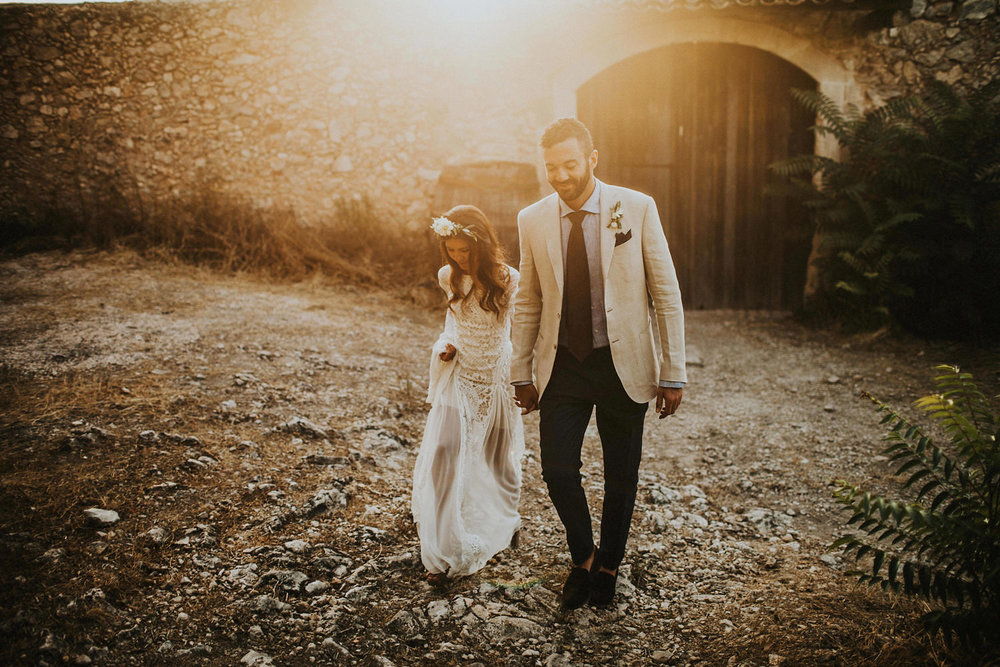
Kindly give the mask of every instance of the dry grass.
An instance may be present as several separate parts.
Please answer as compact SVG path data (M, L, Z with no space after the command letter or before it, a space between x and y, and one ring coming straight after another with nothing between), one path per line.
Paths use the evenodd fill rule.
M184 459L183 448L166 442L146 447L136 441L135 432L164 414L170 399L156 383L141 384L130 376L131 395L124 395L112 371L90 374L70 371L56 377L26 377L4 367L0 381L0 470L0 507L4 509L0 525L0 569L17 573L19 584L0 587L0 609L33 611L27 616L11 616L6 632L10 645L1 655L16 664L18 651L31 653L42 641L36 639L38 628L56 628L61 636L86 637L97 646L119 641L124 633L143 630L123 627L121 610L132 609L143 600L143 591L162 575L170 561L170 553L124 536L137 535L147 528L144 517L154 517L172 531L191 522L206 504L165 501L149 490L158 480L153 471L176 469ZM105 535L83 524L81 511L93 505L121 512L123 520ZM89 425L116 423L116 434L82 442L73 436L88 433ZM56 547L66 550L56 561L45 558L44 553ZM104 597L91 600L88 591L99 588ZM186 431L204 436L204 429ZM25 605L26 593L34 602Z
M1000 664L996 655L968 653L959 646L948 646L942 636L928 634L918 619L932 609L926 602L859 584L845 573L841 582L832 583L825 573L799 570L796 574L779 573L761 578L754 599L731 599L718 613L725 618L740 620L736 625L752 629L748 632L734 632L709 620L705 623L696 654L708 664L723 664L718 656L735 656L739 663L792 666L836 665L866 667L943 667L948 664L968 667Z
M251 318L215 324L213 305L202 305L201 342L185 351L169 350L125 367L110 364L95 372L71 371L62 363L58 375L30 374L0 366L0 566L9 576L0 579L0 664L25 664L38 657L45 630L65 639L77 653L89 644L111 647L106 664L176 664L184 660L156 651L163 642L204 641L214 647L212 656L189 659L200 664L235 664L250 646L276 656L292 656L308 633L282 631L258 640L250 637L246 601L265 592L295 605L290 618L304 619L322 608L313 600L272 590L269 584L248 592L229 587L221 573L202 586L203 558L218 557L224 569L253 560L261 569L288 568L268 553L248 556L247 551L309 533L311 520L297 515L272 532L268 522L288 507L301 507L333 477L356 476L349 506L324 519L316 533L360 566L381 555L415 550L414 527L403 505L393 502L408 471L391 472L382 462L332 469L303 463L308 453L347 456L376 396L401 406L402 417L375 418L412 443L419 440L425 409L421 393L403 381L424 369L425 356L413 339L396 346L380 328L413 315L413 307L351 296L356 290L319 291L295 307L321 304L345 316L344 323L369 329L364 336L344 336L327 364L298 354L343 331L332 318L313 325L266 321L256 330ZM684 660L702 665L929 665L962 664L961 656L920 631L920 604L861 587L829 568L811 569L806 558L734 575L725 600L660 611L635 605L626 619L584 629L562 622L553 625L551 640L559 651L588 646L608 662L627 658L622 627L635 621L650 637L643 664L651 664L658 642L683 633ZM421 664L428 648L459 636L460 628L448 624L426 630L427 645L379 646L402 591L409 607L426 605L419 565L388 568L372 583L371 601L339 626L334 637L366 665L377 652L401 664ZM115 255L123 264L96 281L93 274L75 277L82 289L104 290L113 283L129 296L114 303L103 298L80 302L182 312L201 290L184 292L173 271L126 273L136 255ZM477 583L488 580L523 588L525 579L514 575L521 561L530 560L531 582L555 594L564 575L561 539L529 530L526 544L471 582L459 582L448 594L474 596ZM170 440L148 443L137 435L146 429L198 437L218 465L197 473L184 467L186 446ZM295 413L317 419L335 433L328 443L313 438L298 449L272 427ZM638 588L656 589L676 580L650 558L633 560L632 580ZM489 647L475 632L467 641L487 664L518 664L520 648L509 645ZM80 513L93 505L118 510L123 519L108 532L85 526ZM198 523L214 527L216 545L189 549L172 544ZM526 466L525 515L547 502L533 463ZM215 409L230 396L243 406L257 398L262 421ZM348 408L335 410L322 402L328 387L344 387ZM81 445L72 438L93 423L113 434ZM305 558L294 565L344 591L353 585L314 570ZM232 378L252 367L261 386L234 389ZM162 547L143 541L142 534L155 524L170 536ZM355 528L370 525L386 531L376 542L361 541ZM278 286L265 291L300 298L311 286ZM273 481L286 494L280 503L269 499L261 481ZM414 339L431 336L430 325L414 317ZM38 558L56 546L67 551L57 562ZM62 298L51 301L49 318L65 313ZM266 345L277 361L258 359L253 351ZM392 511L368 514L367 505L383 505ZM178 491L156 489L162 481L176 482ZM681 615L686 630L666 622ZM238 445L247 439L257 443L252 452ZM363 352L378 348L377 365ZM299 340L302 325L318 327ZM190 377L198 371L206 376L195 386ZM179 604L191 620L178 622ZM87 594L99 587L105 600ZM709 495L726 497L723 487ZM169 292L168 304L155 298Z
M780 656L782 664L797 665L824 664L853 665L941 665L944 646L940 640L926 635L914 620L927 609L919 609L920 605L908 600L876 595L875 591L860 587L850 588L845 596L843 588L835 590L814 590L802 579L794 581L787 580L775 585L773 595L786 595L796 606L780 607L758 617L753 633L734 637L729 645L740 658L768 664L771 655Z
M90 372L70 371L51 378L40 378L20 373L5 364L0 369L0 430L16 426L34 426L44 423L92 416L111 400L113 392L110 375L107 371L95 373Z
M275 280L301 281L318 275L349 283L394 288L427 282L439 263L438 247L428 233L413 230L384 218L368 198L339 198L333 216L317 224L304 224L292 208L256 207L250 200L209 187L188 197L145 202L137 195L128 197L112 184L89 193L80 192L71 205L54 197L51 204L32 211L20 211L0 221L0 250L15 254L52 248L96 247L101 248L131 248L150 255L174 259L228 273L245 273Z

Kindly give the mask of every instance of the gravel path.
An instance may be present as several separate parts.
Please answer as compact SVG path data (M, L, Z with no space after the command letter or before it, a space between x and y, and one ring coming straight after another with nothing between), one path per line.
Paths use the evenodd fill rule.
M856 587L838 555L825 552L843 518L831 501L831 480L842 478L886 490L898 483L883 458L875 410L858 394L864 389L906 412L912 399L929 392L935 363L959 363L997 394L997 357L985 351L906 340L843 335L806 328L787 316L763 313L689 312L689 385L678 417L648 421L638 500L616 608L558 613L558 591L569 565L560 524L546 496L538 467L537 414L526 418L528 442L521 508L524 525L520 549L505 551L475 575L437 591L424 584L408 505L409 479L424 418L428 354L444 315L386 294L315 282L278 286L145 260L129 254L49 253L0 262L0 356L3 374L0 467L1 660L5 664L346 664L679 665L944 664L961 658L919 632L920 604ZM585 440L585 482L596 502L602 479L594 425ZM117 513L104 519L84 513L94 507Z

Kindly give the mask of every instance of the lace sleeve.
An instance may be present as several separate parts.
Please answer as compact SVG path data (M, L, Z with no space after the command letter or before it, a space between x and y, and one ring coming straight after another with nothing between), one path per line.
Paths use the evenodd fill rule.
M509 300L509 315L512 319L514 311L514 303L519 282L520 275L517 269L508 266L509 276L506 290Z
M516 292L518 286L520 274L519 274L518 270L513 267L508 266L509 276L506 292L513 298Z
M437 354L444 351L447 343L457 348L457 338L455 317L453 309L449 306L446 307L446 317L444 330L440 335L433 348L434 353ZM450 280L451 272L451 265L445 265L438 271L438 281L440 286L449 300L452 296Z

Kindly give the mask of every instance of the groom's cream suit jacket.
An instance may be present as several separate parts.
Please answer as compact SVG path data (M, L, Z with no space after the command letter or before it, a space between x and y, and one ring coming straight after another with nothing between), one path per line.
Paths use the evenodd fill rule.
M608 338L616 370L628 395L636 402L646 402L655 397L658 381L686 382L683 312L678 282L654 200L641 192L602 183L600 199L601 256ZM521 211L518 216L521 260L519 286L515 298L512 328L513 353L511 382L534 380L540 396L550 379L557 350L563 303L564 265L558 195L554 193ZM616 202L621 202L620 229L609 227ZM654 323L658 331L659 351L653 329Z

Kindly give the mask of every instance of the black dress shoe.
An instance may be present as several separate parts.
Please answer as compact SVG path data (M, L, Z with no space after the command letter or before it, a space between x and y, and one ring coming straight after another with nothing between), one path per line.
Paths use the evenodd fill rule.
M597 607L607 607L612 604L616 589L617 573L613 574L598 569L591 573L590 582L590 605Z
M564 585L562 592L561 606L563 610L570 610L578 608L586 604L590 596L590 573L588 569L581 567L573 567Z

